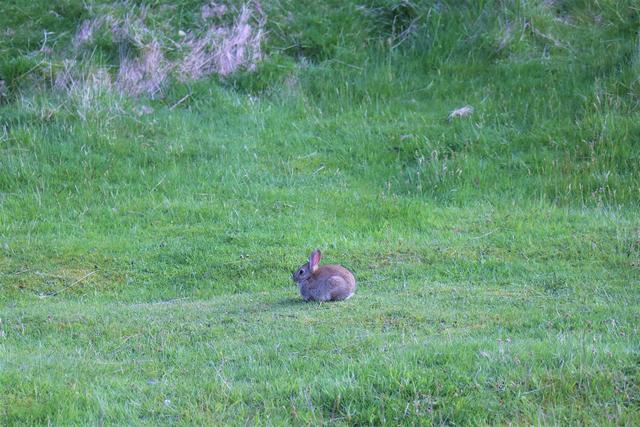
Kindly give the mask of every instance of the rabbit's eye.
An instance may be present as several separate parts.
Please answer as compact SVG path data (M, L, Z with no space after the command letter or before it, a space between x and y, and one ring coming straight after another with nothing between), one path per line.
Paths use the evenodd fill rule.
M299 274L303 274L304 272L305 271L301 269L300 271L299 269Z

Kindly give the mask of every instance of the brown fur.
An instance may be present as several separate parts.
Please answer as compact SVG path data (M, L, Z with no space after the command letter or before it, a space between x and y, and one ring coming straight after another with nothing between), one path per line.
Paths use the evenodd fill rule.
M311 253L308 262L299 267L293 275L292 278L299 286L301 296L307 301L335 301L347 299L355 293L356 287L356 282L355 278L351 272L345 268L339 265L330 265L318 266L321 256L320 250L316 250Z

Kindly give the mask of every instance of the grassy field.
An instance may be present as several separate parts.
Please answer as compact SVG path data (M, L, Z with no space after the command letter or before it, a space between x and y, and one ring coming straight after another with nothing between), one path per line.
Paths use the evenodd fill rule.
M0 425L321 425L486 425L638 425L640 421L640 11L635 1L542 1L300 2L271 0L251 5L250 25L262 54L224 77L213 71L198 78L179 74L199 36L239 21L240 3L226 2L227 10L211 19L203 1L21 1L0 4ZM290 276L316 246L324 252L323 262L343 264L355 273L359 289L353 298L341 303L303 303ZM166 73L147 68L141 81L123 80L123 65L160 50ZM95 22L95 36L81 38L83 22ZM468 105L473 113L449 120L450 111Z

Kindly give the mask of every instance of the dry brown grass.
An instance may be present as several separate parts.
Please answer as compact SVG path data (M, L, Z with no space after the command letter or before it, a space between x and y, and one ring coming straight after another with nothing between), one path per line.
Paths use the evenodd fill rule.
M170 71L174 65L167 61L157 40L154 40L144 47L140 56L133 58L124 56L121 60L116 81L117 86L120 91L136 96L143 94L153 97L157 95L162 89L169 76Z
M262 45L264 40L266 16L258 2L242 5L230 25L219 24L216 19L234 13L224 5L211 2L201 6L201 17L204 22L204 31L188 30L179 32L180 38L176 40L156 29L149 28L144 22L148 11L143 6L119 19L110 14L104 14L82 22L77 29L73 42L73 50L76 54L93 41L97 32L104 31L120 47L120 60L114 77L102 86L106 89L115 89L125 95L158 97L171 79L186 81L196 80L214 74L225 76L241 70L254 70L263 57ZM54 86L59 89L68 90L87 80L80 71L76 60L64 60L64 65L54 77ZM167 59L167 51L179 52L172 60Z
M177 66L179 80L186 80L197 79L210 74L228 75L243 68L250 70L254 69L263 56L261 46L264 36L264 26L267 18L257 4L255 11L244 5L232 25L228 27L221 27L211 24L204 35L198 37L191 34L187 36L183 43L187 53ZM250 21L254 14L257 14L257 23L253 26ZM212 12L206 12L207 17Z

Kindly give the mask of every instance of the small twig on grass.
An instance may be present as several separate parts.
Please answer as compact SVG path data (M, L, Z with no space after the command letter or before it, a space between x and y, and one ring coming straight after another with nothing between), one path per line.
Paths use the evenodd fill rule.
M337 64L343 65L350 68L356 69L361 71L365 69L362 67L351 64L335 59L328 61L330 62L339 63Z
M534 34L548 41L552 42L555 47L565 49L573 53L575 52L570 45L566 45L550 35L546 34L539 30L530 23L526 23L524 28L529 28Z
M175 108L191 96L191 93L189 93L183 97L171 106L170 105L169 110L173 110Z
M551 387L549 386L544 386L542 387L524 392L519 393L520 396L523 396L542 391L542 390Z
M490 235L497 231L496 229L493 230L488 232L482 235L476 237L472 237L468 239L470 240L474 240L481 239Z
M44 51L48 38L48 33L45 29L44 32L44 39L42 45L40 49L40 51Z
M30 74L31 72L35 70L43 64L45 63L45 60L42 60L35 65L25 72L17 76L14 80L16 80L20 79L25 76Z
M85 279L91 276L96 273L97 273L97 270L95 270L91 272L86 274L82 277L78 279L68 286L65 287L57 291L47 294L41 294L37 295L41 298L45 298L48 297L55 296L73 287L81 282Z
M165 180L166 176L165 174L159 181L150 191L150 193L156 190L162 183Z

